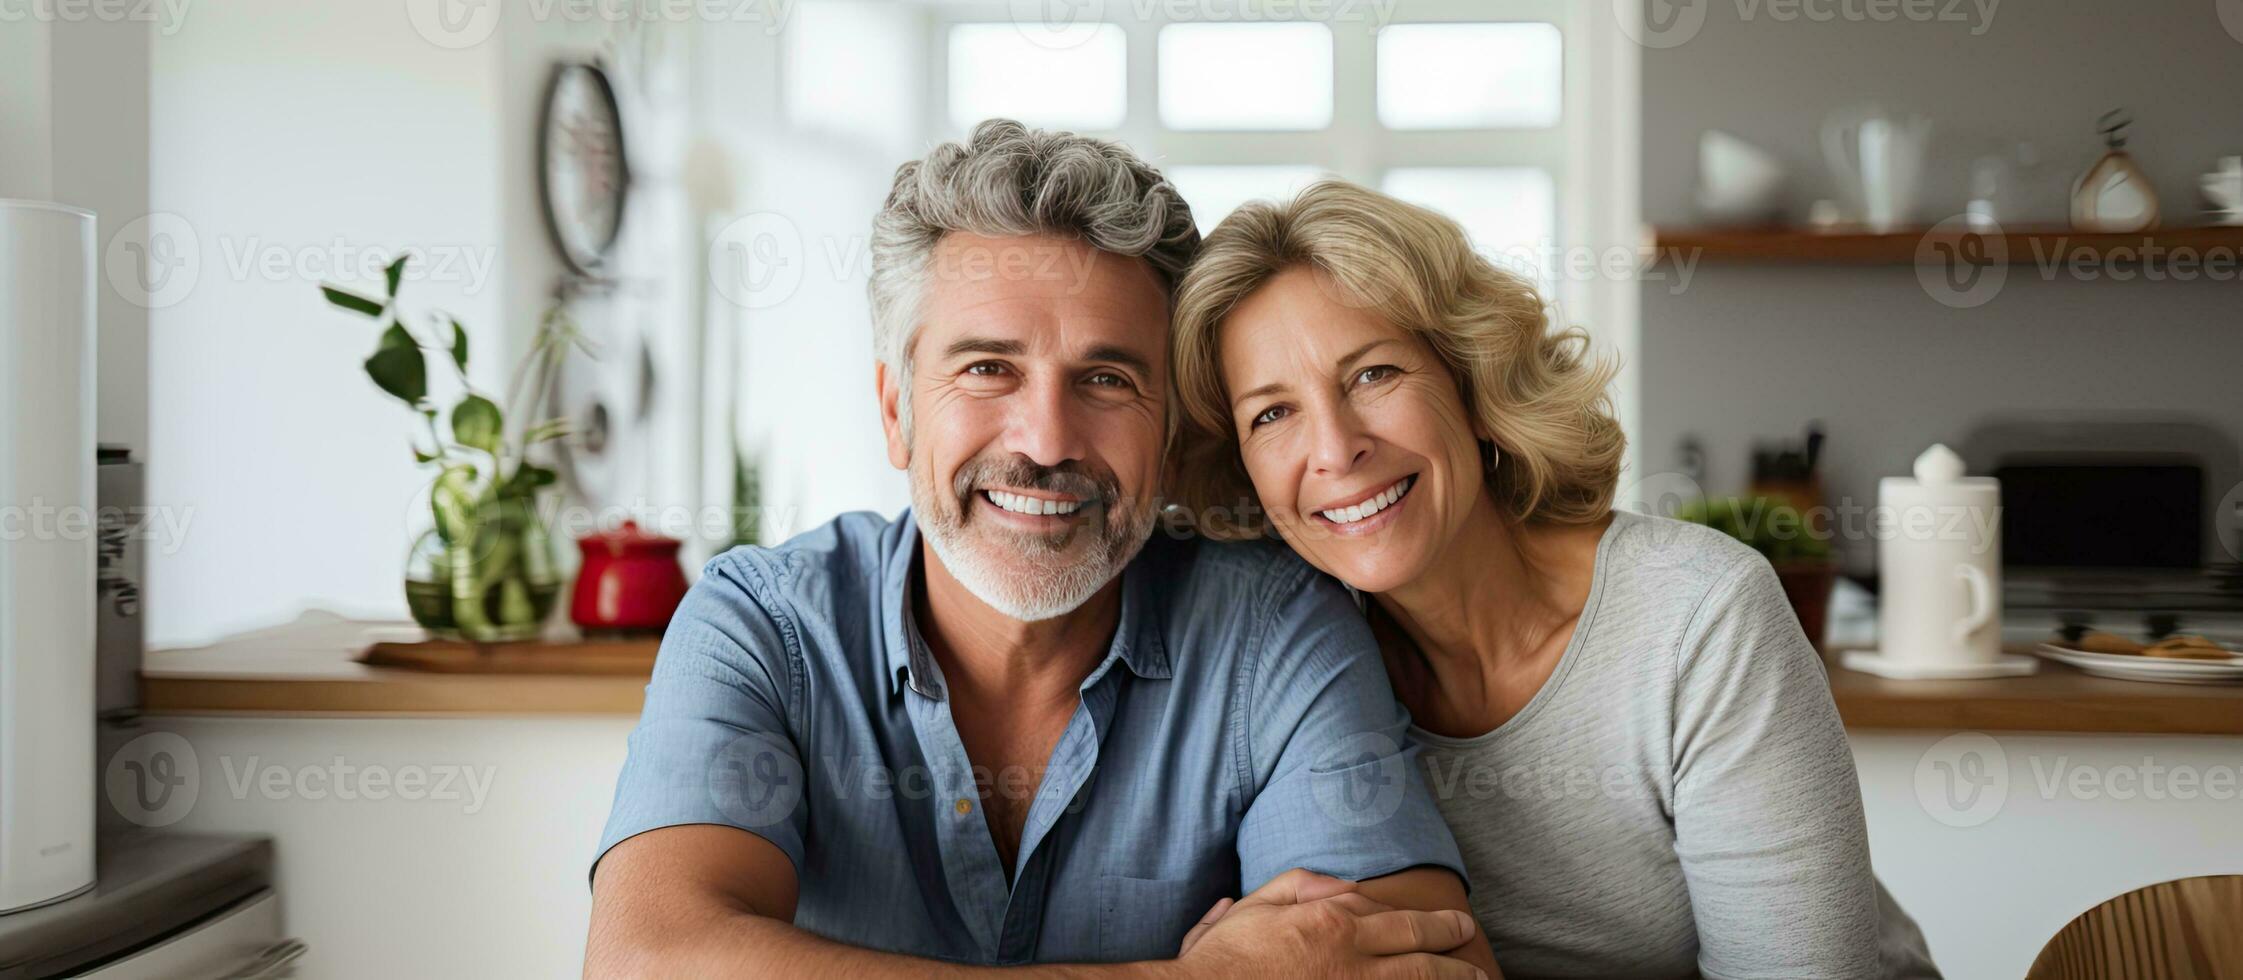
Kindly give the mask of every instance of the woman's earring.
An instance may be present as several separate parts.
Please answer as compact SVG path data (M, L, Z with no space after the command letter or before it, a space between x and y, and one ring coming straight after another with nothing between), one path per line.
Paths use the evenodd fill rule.
M1496 470L1501 458L1500 450L1492 440L1480 440L1478 444L1484 471L1491 474Z

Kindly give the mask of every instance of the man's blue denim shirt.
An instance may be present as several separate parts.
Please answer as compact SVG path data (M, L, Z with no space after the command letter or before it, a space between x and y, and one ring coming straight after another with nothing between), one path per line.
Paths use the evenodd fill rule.
M1108 654L1081 684L1081 703L1054 749L1029 811L1014 869L1001 867L937 665L912 626L909 597L920 537L908 509L893 523L867 513L847 515L776 548L741 547L712 560L666 632L599 851L646 830L686 824L724 824L760 835L788 854L799 877L798 927L859 947L974 963L1125 961L1173 957L1184 933L1219 897L1240 895L1295 866L1356 881L1430 864L1463 874L1461 856L1420 776L1404 710L1393 696L1371 633L1344 589L1274 543L1222 544L1157 535L1124 573L1120 621Z

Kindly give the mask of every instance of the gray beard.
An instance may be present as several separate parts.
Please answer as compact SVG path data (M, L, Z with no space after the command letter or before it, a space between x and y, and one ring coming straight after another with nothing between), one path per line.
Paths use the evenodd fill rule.
M1020 534L1003 528L968 528L962 516L970 503L957 495L941 496L924 466L911 466L911 489L915 518L922 534L944 566L974 596L1006 616L1024 622L1039 622L1074 612L1121 572L1149 540L1154 526L1153 516L1123 502L1104 503L1094 523L1051 535ZM1076 558L1068 554L1077 537L1092 537Z

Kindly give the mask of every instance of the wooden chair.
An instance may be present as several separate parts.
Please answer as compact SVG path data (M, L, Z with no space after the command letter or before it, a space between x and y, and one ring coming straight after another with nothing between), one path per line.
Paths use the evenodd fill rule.
M2179 879L2137 889L2100 904L2071 921L2050 940L2032 964L2026 980L2243 980L2243 874Z

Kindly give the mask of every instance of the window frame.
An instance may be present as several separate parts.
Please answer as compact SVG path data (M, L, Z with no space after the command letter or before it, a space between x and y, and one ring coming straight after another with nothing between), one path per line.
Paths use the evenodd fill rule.
M1621 249L1648 257L1640 214L1641 46L1628 38L1640 35L1641 5L1551 0L1410 0L1384 8L1367 0L1336 0L1329 9L1362 19L1311 18L1331 27L1333 44L1333 118L1325 129L1305 131L1172 130L1160 124L1158 101L1158 31L1171 23L1262 22L1243 16L1167 18L1172 5L1117 2L1069 6L1124 29L1127 72L1124 121L1118 128L1083 132L1122 141L1158 166L1311 165L1368 187L1379 188L1389 168L1534 166L1548 174L1554 186L1553 247L1563 257L1580 251L1595 259ZM1558 124L1545 128L1391 129L1382 124L1377 110L1377 28L1389 24L1498 23L1547 23L1559 30L1562 86ZM1554 269L1553 322L1582 325L1622 366L1614 389L1616 408L1625 431L1640 430L1639 276L1578 278ZM950 26L968 23L1013 23L1018 0L937 0L927 6L927 80L923 117L944 127L921 135L930 143L965 136L949 124L947 41ZM1223 15L1258 10L1252 4L1199 5L1185 8ZM1639 448L1631 440L1626 467L1640 473Z

